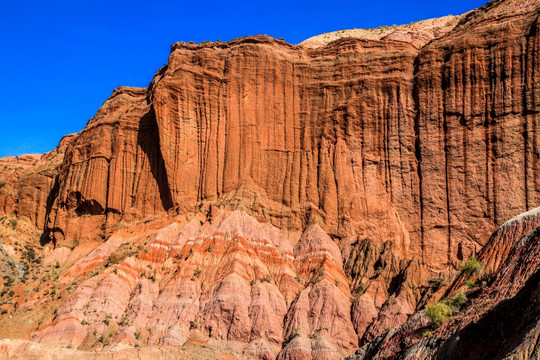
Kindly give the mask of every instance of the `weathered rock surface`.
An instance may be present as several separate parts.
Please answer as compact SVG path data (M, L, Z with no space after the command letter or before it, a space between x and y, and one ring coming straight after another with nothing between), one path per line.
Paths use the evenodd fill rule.
M296 46L264 36L247 37L225 43L173 44L167 65L158 71L148 88L118 88L80 133L66 137L50 154L0 159L0 219L2 290L0 337L32 339L42 344L78 347L83 350L206 342L262 359L335 359L345 357L364 344L374 351L391 338L388 354L395 354L394 347L413 346L404 329L419 329L427 319L416 311L445 294L452 294L469 279L462 274L448 287L460 264L474 254L497 275L509 267L502 261L515 253L515 241L534 229L537 215L533 212L511 221L489 236L503 221L540 205L540 178L539 1L526 0L496 0L463 16L427 21L384 31L352 32L325 39L317 38ZM503 297L514 298L521 283Z
M56 195L57 186L55 182L59 167L63 160L64 153L68 145L76 135L66 135L60 142L56 149L43 155L25 155L17 157L0 158L0 216L25 221L42 232L47 219L48 212ZM12 234L7 234L3 228L2 237L8 237ZM15 230L16 226L12 226Z
M511 241L512 247L486 286L478 290L469 290L468 295L472 297L463 310L440 328L431 332L429 327L430 321L423 310L410 317L404 324L391 330L368 343L348 358L349 360L402 358L412 359L539 359L540 330L540 217L536 216L540 211L540 207L532 211L514 218L503 225L494 234L493 239L504 232L506 235L501 243L503 249ZM458 277L451 288L458 290L456 284L462 284L462 277ZM523 234L519 230L532 225L533 229ZM492 243L488 243L484 249L489 248Z
M113 359L117 360L124 359L126 360L135 358L143 360L146 359L169 359L192 360L248 360L253 358L222 349L208 346L196 346L174 347L170 346L148 347L137 349L119 349L108 352L96 353L51 346L45 346L28 341L18 340L0 340L0 359L4 360L20 358L29 359L79 359L84 360L88 359L97 360Z
M357 347L358 341L350 316L351 298L338 246L317 224L305 231L294 249L278 229L268 224L262 225L242 211L223 212L211 218L196 217L183 226L176 221L149 236L131 237L121 230L70 268L59 278L56 286L62 288L73 280L91 276L62 302L51 322L39 328L33 339L39 343L98 349L119 344L136 345L183 345L196 330L213 345L225 347L263 359L274 359L281 351L284 358L289 356L287 347L281 348L299 336L305 336L311 353L328 353L325 358L335 359L348 355Z
M173 44L168 64L158 72L148 89L119 88L69 146L58 176L59 190L46 227L56 242L71 244L109 235L116 223L174 212L180 214L206 212L211 204L244 210L279 227L301 232L313 219L320 219L321 226L332 236L394 242L403 259L418 255L422 263L434 270L442 270L479 250L499 222L540 203L538 132L538 71L534 68L538 58L538 3L522 0L513 5L497 1L466 15L452 30L419 50L404 40L344 38L315 49L291 45L262 36L201 45ZM509 5L517 11L503 12ZM517 189L511 193L502 189Z

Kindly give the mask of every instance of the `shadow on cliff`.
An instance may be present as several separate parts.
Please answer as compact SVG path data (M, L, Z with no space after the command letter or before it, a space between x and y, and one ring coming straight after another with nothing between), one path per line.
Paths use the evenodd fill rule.
M158 125L156 119L154 110L152 107L151 110L142 117L139 123L139 129L137 137L137 143L143 151L148 157L151 172L158 186L160 197L164 210L167 211L173 206L172 198L170 188L168 182L167 174L163 158L160 149Z
M48 227L49 219L54 203L54 202L58 196L59 190L59 179L57 175L54 180L54 184L53 187L49 193L47 198L46 205L45 219L44 224L43 231L40 238L40 245L44 245L52 241L54 246L56 247L56 244L50 235L51 229Z
M540 270L537 270L528 280L523 288L515 297L503 301L498 304L479 320L471 323L449 339L441 346L434 358L443 360L474 359L502 359L519 344L521 343L529 330L535 326L540 316ZM536 228L536 235L540 241L540 228Z

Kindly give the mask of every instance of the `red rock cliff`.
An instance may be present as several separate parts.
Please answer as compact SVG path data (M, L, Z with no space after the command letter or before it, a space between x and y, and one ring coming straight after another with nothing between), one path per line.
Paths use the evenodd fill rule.
M9 240L1 254L9 264L39 263L31 251L14 241L29 233L41 238L43 263L58 269L26 268L17 289L6 298L31 315L9 308L10 324L34 316L24 327L36 341L97 350L112 345L182 344L201 333L209 342L261 358L340 358L403 322L432 296L440 297L446 288L426 285L452 277L458 264L489 242L479 255L495 271L511 250L514 237L529 230L529 222L511 234L502 229L487 242L494 229L509 218L540 205L540 175L539 2L527 0L496 0L477 10L445 22L441 28L403 27L388 35L374 38L340 38L325 44L292 45L262 35L221 43L173 44L167 65L158 71L148 88L118 88L81 132L62 141L57 150L45 155L0 159L0 204L2 236ZM37 313L49 311L55 302L59 310L48 317ZM54 290L61 298L45 296Z
M194 213L208 209L209 204L243 209L282 228L300 231L313 219L320 219L323 227L333 236L349 242L370 237L378 243L391 239L405 258L417 255L430 267L438 270L460 261L483 245L497 224L540 203L538 131L538 18L536 2L494 2L465 16L452 31L420 49L406 42L389 39L371 40L344 38L315 49L291 45L262 36L221 43L194 45L179 43L172 46L168 64L157 73L148 90L119 88L70 145L59 173L60 188L48 227L57 243L95 238L98 229L104 237L120 219L142 218L171 211L178 213Z

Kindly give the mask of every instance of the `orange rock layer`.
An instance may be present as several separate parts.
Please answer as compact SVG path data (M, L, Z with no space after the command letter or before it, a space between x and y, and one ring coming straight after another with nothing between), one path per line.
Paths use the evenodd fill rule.
M399 33L369 39L344 37L323 45L293 45L261 35L221 43L173 44L168 63L158 71L148 88L117 88L80 133L63 138L57 149L47 154L0 159L0 270L3 275L0 336L32 337L36 342L96 350L143 345L176 345L205 342L264 359L331 359L343 357L404 322L432 299L454 292L467 278L462 275L448 290L446 284L461 263L475 253L494 272L501 271L503 261L513 250L515 237L533 229L536 215L500 228L490 239L490 234L506 220L540 205L540 70L540 3L528 0L497 0L447 23L442 32L429 27L428 37L422 36L422 26L399 27Z

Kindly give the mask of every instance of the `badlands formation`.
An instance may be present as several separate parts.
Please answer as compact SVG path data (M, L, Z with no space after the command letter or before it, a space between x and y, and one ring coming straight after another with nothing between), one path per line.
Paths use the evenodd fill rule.
M296 46L265 36L253 36L222 43L173 43L167 65L157 71L148 88L118 87L80 133L66 136L49 154L0 158L0 344L0 358L80 358L293 359L530 359L540 355L540 0L496 0L466 14L395 27L366 30L348 30L316 36Z

